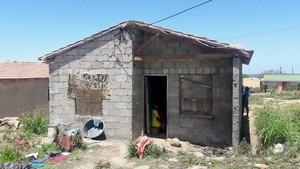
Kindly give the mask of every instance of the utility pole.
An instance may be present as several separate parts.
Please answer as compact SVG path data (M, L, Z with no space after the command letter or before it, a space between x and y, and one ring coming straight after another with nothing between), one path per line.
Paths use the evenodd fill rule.
M294 74L293 67L292 68L292 76Z
M282 71L281 70L281 66L280 69L280 73L279 71L280 75Z

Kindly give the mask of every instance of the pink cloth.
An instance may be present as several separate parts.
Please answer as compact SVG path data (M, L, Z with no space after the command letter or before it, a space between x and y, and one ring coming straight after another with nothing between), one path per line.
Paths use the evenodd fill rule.
M22 140L16 140L16 144L19 145L27 144L26 143L26 141Z
M62 156L57 157L53 158L48 159L53 162L58 162L64 160L65 160L65 156L62 155Z
M138 156L138 158L142 158L143 154L143 152L145 148L149 143L150 145L150 141L151 141L149 137L145 136L144 136L142 137L141 137L135 148L136 150L136 152Z

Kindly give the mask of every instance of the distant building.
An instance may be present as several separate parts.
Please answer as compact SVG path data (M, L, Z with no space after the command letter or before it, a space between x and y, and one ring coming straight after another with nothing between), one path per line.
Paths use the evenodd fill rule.
M298 85L296 84L300 82L300 75L264 75L262 81L264 84L268 84L268 88L275 88L280 92L285 91L287 87L287 85L290 85L291 87L295 87Z
M6 117L19 116L24 112L31 111L35 109L39 106L43 106L48 105L48 88L49 78L48 64L37 62L2 62L0 65L0 113L0 118Z
M259 78L254 77L250 77L248 78L243 78L243 86L247 86L253 89L254 90L260 89L260 85L261 87L260 83L261 83Z

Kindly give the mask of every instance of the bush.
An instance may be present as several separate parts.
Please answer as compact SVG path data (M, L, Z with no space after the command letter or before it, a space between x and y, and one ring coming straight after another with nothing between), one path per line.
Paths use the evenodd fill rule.
M164 148L162 148L157 145L152 141L151 140L150 144L145 147L143 155L143 158L149 157L156 158L160 157L162 154L166 153L166 149ZM137 155L135 147L138 142L138 140L130 140L127 146L127 150L129 157L137 157Z
M46 117L39 114L30 114L29 116L25 117L23 117L21 121L23 125L23 130L26 132L37 134L42 134L46 132L47 132L48 120Z
M299 125L295 123L293 116L293 114L289 114L286 112L281 112L276 110L270 109L262 109L257 112L256 125L259 138L260 142L264 145L266 146L270 146L278 143L293 142L294 142L297 135L297 133L299 129Z

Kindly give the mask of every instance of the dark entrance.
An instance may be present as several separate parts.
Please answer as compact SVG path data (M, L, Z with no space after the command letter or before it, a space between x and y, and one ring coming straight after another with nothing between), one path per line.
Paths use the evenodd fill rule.
M145 102L144 111L144 130L146 135L153 137L158 137L165 138L166 136L167 120L167 77L165 76L145 76L144 79L144 104ZM152 127L152 122L154 105L157 105L161 126L159 129L158 133L155 133Z

